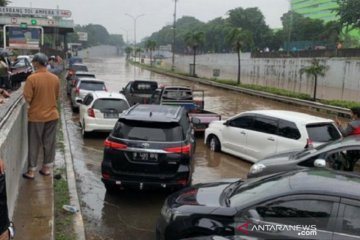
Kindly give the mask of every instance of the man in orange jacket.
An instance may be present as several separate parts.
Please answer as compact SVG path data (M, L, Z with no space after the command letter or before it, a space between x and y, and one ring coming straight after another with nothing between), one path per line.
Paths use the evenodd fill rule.
M40 169L39 173L44 176L49 176L51 173L51 168L53 164L55 156L56 140L56 127L59 117L59 113L57 109L57 102L59 97L60 85L60 80L55 74L48 72L47 67L48 59L46 55L42 53L38 53L34 55L32 62L36 70L36 71L27 78L24 88L23 94L25 99L29 106L28 111L28 171L22 175L23 177L29 179L34 179L37 166L37 159L40 146L43 146L44 151L42 168Z

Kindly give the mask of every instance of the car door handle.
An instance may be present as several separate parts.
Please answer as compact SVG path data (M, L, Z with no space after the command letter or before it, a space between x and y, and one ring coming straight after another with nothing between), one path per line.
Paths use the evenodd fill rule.
M246 135L246 132L243 131L239 133L243 134L241 135Z
M275 141L275 139L271 137L270 136L267 140L271 141Z

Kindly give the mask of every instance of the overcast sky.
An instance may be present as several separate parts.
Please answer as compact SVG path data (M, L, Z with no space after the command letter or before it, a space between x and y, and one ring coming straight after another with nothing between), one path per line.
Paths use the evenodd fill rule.
M142 38L148 36L173 22L174 5L174 0L50 0L12 0L8 6L42 8L61 9L70 10L75 24L86 25L90 23L103 25L109 33L118 34L123 34L125 41L127 35L129 41L133 41L134 37L134 20L125 14L135 17L144 14L136 19L136 35L137 43ZM177 0L177 18L184 16L192 16L201 21L206 22L218 17L225 16L229 10L240 7L246 8L251 7L258 7L262 12L265 17L266 23L272 28L281 27L280 17L289 10L289 0Z

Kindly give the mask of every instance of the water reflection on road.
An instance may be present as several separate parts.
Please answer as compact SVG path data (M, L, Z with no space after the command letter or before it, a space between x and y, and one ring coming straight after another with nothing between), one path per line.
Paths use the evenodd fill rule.
M88 239L155 239L155 224L164 200L168 192L159 191L151 192L124 191L114 195L107 194L101 180L100 166L103 152L103 142L108 134L97 134L91 138L83 140L81 136L78 120L78 114L72 112L68 101L64 109L70 138L79 192L86 229ZM119 92L130 80L139 79L148 79L155 80L162 84L171 85L184 85L191 86L195 89L203 89L205 93L205 109L221 114L225 118L244 111L258 109L278 109L295 110L303 112L309 111L284 104L233 92L228 90L224 90L164 76L140 69L126 63L123 58L112 59L85 59L85 64L87 64L90 71L95 73L97 78L105 80L109 91ZM197 146L194 165L193 183L213 181L223 178L244 178L251 164L238 158L226 154L210 152L203 142L201 136L197 141Z

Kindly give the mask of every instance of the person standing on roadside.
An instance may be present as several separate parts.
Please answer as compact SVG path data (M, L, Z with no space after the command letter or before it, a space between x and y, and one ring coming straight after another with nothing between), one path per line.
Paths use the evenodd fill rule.
M13 225L10 221L8 215L7 199L6 192L5 171L5 167L4 162L1 158L0 161L0 240L8 240L14 237L14 230Z
M40 146L43 146L43 162L42 167L38 172L44 176L48 176L50 175L55 156L56 132L56 127L59 117L59 113L57 109L57 101L59 97L60 85L60 80L55 74L51 73L47 70L47 65L48 59L46 55L42 53L36 53L33 58L32 63L36 71L28 77L25 83L23 95L29 106L28 109L28 170L23 175L24 178L30 179L34 179L37 166L37 159Z
M1 88L5 88L9 89L9 67L5 58L2 54L0 57L0 86Z

